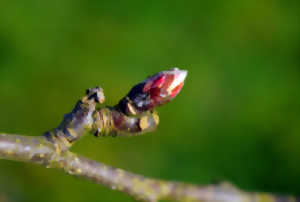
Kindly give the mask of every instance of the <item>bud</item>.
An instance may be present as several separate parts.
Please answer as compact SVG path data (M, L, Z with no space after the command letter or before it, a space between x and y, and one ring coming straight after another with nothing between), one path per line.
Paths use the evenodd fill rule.
M167 103L176 97L184 85L184 81L187 75L187 70L180 70L177 68L173 68L173 69L165 71L160 72L149 77L147 79L133 87L126 97L121 100L119 104L120 107L123 112L130 115L134 115L153 109L153 108Z

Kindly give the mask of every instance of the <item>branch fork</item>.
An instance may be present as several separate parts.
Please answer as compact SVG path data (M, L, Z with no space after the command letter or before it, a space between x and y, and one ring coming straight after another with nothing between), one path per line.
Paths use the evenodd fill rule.
M86 95L77 102L72 112L66 114L58 127L44 133L43 135L36 137L9 134L0 134L0 158L4 159L34 163L42 165L49 168L56 168L64 170L68 174L82 177L89 180L126 193L138 200L150 202L154 202L164 199L175 201L243 202L241 201L262 202L276 201L284 202L300 200L294 197L284 196L280 196L262 193L250 193L239 190L231 185L225 184L205 186L199 186L182 183L147 178L143 176L132 173L97 162L76 154L69 151L70 147L88 132L93 134L97 137L104 136L130 136L143 134L155 130L159 122L159 118L155 108L169 102L175 98L183 87L184 81L187 75L187 71L174 68L173 69L157 73L133 87L125 97L121 99L119 103L112 107L104 107L97 109L97 103L104 103L105 99L103 89L99 86L95 88L91 88L86 91Z

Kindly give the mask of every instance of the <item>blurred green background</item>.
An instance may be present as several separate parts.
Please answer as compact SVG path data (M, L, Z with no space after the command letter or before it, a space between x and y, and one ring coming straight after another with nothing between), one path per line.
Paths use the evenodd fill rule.
M300 195L300 115L300 1L269 0L185 1L110 1L90 0L14 1L2 0L0 10L0 132L37 135L58 125L64 113L69 112L86 88L101 84L105 91L107 105L114 105L135 84L153 73L176 66L190 71L182 91L174 101L159 109L161 123L156 132L133 138L96 138L88 136L74 146L72 150L88 157L108 164L151 177L201 184L229 181L246 190L296 194ZM134 201L125 194L67 175L60 171L31 164L0 160L0 198L6 202L32 202L130 201Z

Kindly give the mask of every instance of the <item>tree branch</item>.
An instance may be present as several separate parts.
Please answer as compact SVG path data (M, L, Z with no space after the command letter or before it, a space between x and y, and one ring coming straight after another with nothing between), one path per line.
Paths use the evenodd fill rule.
M162 199L182 201L236 202L248 201L251 202L269 202L273 201L284 202L300 201L300 199L286 196L278 196L270 194L260 193L248 193L240 190L228 184L205 186L198 186L194 185L147 178L141 175L135 174L94 161L78 155L69 151L69 149L75 141L78 141L82 135L88 131L93 133L97 136L110 135L114 136L121 135L134 135L152 131L154 130L159 122L158 114L153 111L155 107L165 104L172 100L180 91L187 73L186 71L175 68L170 70L160 72L150 77L133 87L129 93L114 107L107 107L96 109L96 103L104 103L104 96L103 89L99 87L88 89L85 96L78 101L71 113L65 115L58 127L45 133L41 136L35 137L16 135L0 134L0 158L4 159L34 163L39 164L48 168L55 168L64 170L68 174L82 177L89 180L126 193L138 200L150 202L155 202Z
M228 184L205 186L199 186L175 182L147 178L141 175L131 173L118 168L114 168L78 155L69 151L60 151L50 142L43 136L36 137L16 135L0 134L0 158L18 161L36 163L48 168L57 168L62 170L71 175L76 175L97 183L102 184L112 189L118 190L126 193L138 200L153 202L163 199L182 201L198 201L221 202L240 202L245 201L258 202L271 201L290 202L300 200L293 197L285 197L262 193L249 193L241 191Z

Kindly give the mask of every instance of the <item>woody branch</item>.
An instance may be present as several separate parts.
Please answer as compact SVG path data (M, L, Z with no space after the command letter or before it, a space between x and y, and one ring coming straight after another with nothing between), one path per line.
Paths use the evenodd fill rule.
M96 103L105 101L103 91L100 87L89 89L84 97L78 101L72 112L65 115L63 120L56 129L48 131L44 135L36 137L8 134L0 134L0 158L4 159L35 163L50 168L56 168L61 169L67 173L85 178L89 180L126 193L138 200L153 202L163 199L182 201L236 202L243 201L259 202L268 201L277 201L284 202L300 200L294 197L284 196L262 193L250 193L242 191L227 184L204 186L199 186L188 184L147 178L141 175L135 174L94 161L78 155L69 151L69 148L87 131L93 132L96 136L107 135L129 135L138 134L151 131L155 129L158 123L158 115L153 111L155 107L166 103L172 100L179 92L182 87L187 72L176 69L168 70L154 75L132 88L130 92L115 107L106 107L96 110Z
M69 151L58 151L56 147L43 136L35 137L6 134L0 134L0 158L18 161L29 162L39 164L48 168L57 168L63 170L68 174L82 177L89 180L126 193L138 200L153 202L163 199L182 201L235 202L241 202L245 201L256 202L271 202L269 201L291 202L300 200L293 197L284 196L279 196L263 193L248 193L240 190L230 185L226 184L203 186L199 186L175 182L147 178L141 175L135 174L94 161L78 155Z

